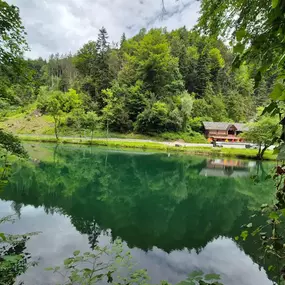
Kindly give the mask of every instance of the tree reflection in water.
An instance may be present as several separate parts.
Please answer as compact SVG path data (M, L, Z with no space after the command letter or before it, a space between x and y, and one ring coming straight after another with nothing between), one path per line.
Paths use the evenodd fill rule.
M18 162L13 165L9 183L0 194L0 199L12 201L20 216L21 205L43 206L48 213L59 212L70 217L72 223L80 233L88 235L90 247L94 248L101 233L110 230L113 239L119 237L126 241L129 247L136 247L147 251L155 246L167 252L179 249L194 249L198 252L206 246L208 242L220 236L234 237L240 234L241 226L248 222L248 217L262 204L269 201L274 192L272 181L262 181L263 175L271 169L271 165L267 164L255 166L247 162L228 159L225 165L222 160L203 159L199 157L181 156L162 154L111 152L83 147L60 146L53 151L52 146L39 146L32 152L36 162ZM242 245L246 253L250 254L257 262L257 248L251 241ZM262 182L255 184L250 178L256 174ZM208 175L213 170L222 170L223 175Z

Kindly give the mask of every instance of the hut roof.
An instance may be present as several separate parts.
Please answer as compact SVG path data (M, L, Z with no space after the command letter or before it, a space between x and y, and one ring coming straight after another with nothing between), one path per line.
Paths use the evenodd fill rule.
M203 122L204 128L207 130L227 130L232 126L234 126L235 127L237 131L246 131L248 129L246 125L241 123L237 123L221 122Z

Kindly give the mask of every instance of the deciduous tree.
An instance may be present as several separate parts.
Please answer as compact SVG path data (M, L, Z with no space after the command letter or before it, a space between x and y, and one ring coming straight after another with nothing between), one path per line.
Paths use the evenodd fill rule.
M73 110L79 107L82 103L82 101L80 97L76 92L75 90L71 89L66 93L64 93L60 91L54 91L49 94L47 100L42 103L44 108L46 109L49 114L53 117L54 121L54 128L55 136L58 141L59 138L59 128L61 124L63 115L67 113L69 113Z
M248 131L244 132L241 136L247 141L255 143L258 145L258 153L257 155L258 159L263 159L264 154L267 149L272 145L273 145L276 140L276 138L280 137L281 132L281 128L279 124L279 121L277 117L265 116L261 116L254 122L249 124L248 127Z
M94 134L94 130L99 127L100 118L98 116L96 112L92 111L86 113L84 121L85 126L86 126L90 129L91 133L91 142L92 144Z

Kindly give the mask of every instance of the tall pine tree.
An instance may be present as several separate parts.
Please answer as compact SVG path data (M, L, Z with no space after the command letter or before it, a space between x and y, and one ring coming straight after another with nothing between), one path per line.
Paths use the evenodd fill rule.
M96 82L97 92L95 100L98 105L99 109L102 109L104 106L104 102L103 98L102 93L101 91L110 87L111 86L111 82L113 79L111 75L109 64L110 54L110 45L108 41L108 34L105 28L103 26L99 31L99 33L96 46L97 51L96 66L96 79L95 77Z

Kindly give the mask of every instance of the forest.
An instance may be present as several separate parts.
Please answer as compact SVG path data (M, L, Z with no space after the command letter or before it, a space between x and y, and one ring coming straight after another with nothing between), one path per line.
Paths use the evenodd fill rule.
M0 101L2 121L24 114L20 120L27 122L41 116L48 122L54 122L56 136L69 130L77 134L84 130L95 131L99 129L119 133L132 133L153 135L165 133L170 138L172 133L203 140L201 133L202 121L248 122L256 118L257 108L266 105L276 76L273 72L266 72L256 89L255 78L258 72L255 65L243 63L236 69L231 68L234 57L233 50L220 40L200 34L194 30L189 30L185 27L168 32L166 28L146 30L142 28L136 36L128 39L123 33L120 43L111 43L104 26L100 31L97 39L87 43L74 54L53 54L47 59L31 59L17 58L18 65L0 65ZM38 130L27 130L22 126L22 133L34 132ZM42 130L42 133L52 134L53 130ZM12 121L6 128L11 127L16 124Z

